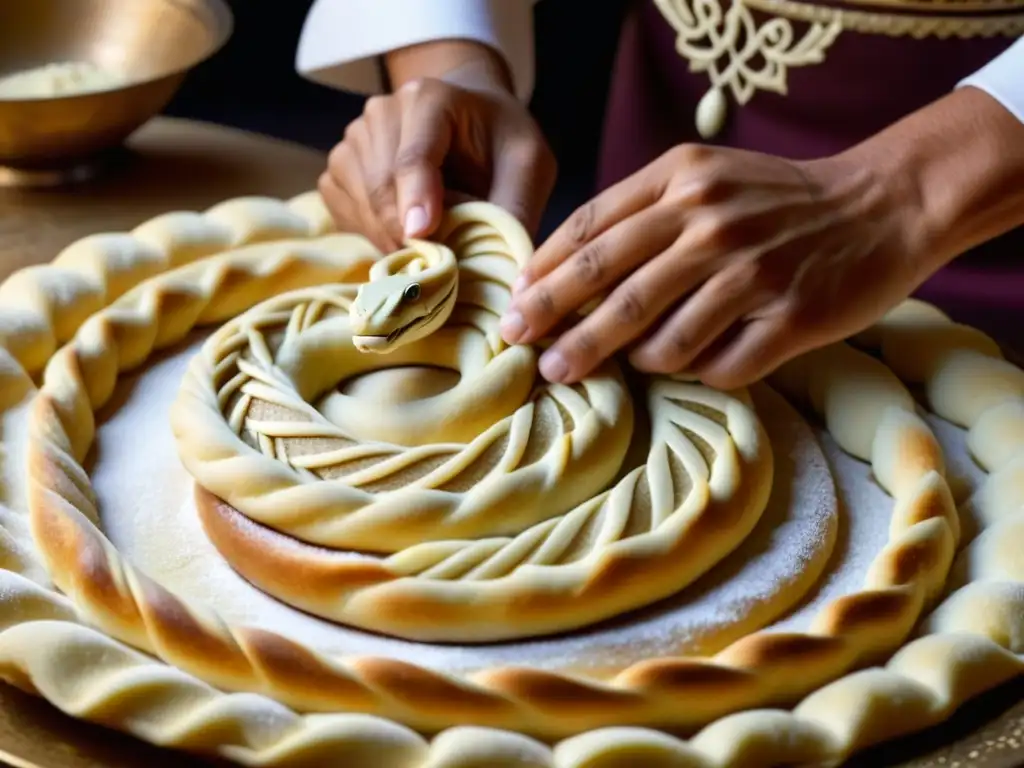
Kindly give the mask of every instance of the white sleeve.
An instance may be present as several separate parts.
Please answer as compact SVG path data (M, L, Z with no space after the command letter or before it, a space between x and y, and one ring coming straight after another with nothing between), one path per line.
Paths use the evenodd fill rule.
M316 0L306 18L297 49L296 68L303 77L326 86L366 94L380 92L383 87L379 58L384 53L414 44L441 39L471 40L490 46L503 56L509 66L517 96L526 101L532 92L534 80L533 0Z
M959 83L957 87L972 86L986 92L998 101L1020 120L1024 123L1024 38L1022 38L985 66Z

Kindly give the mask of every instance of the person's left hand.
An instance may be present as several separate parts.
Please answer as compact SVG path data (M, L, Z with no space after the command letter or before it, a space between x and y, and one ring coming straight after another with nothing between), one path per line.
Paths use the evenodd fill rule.
M609 293L597 308L561 335L541 358L540 370L545 379L566 383L578 381L619 349L631 346L630 363L639 370L655 373L690 372L709 385L728 390L754 382L799 353L860 332L914 290L935 267L922 250L924 239L911 182L881 178L878 172L844 158L799 163L756 153L709 147L681 145L577 210L538 250L519 278L501 330L507 343L531 343L542 338L586 304Z

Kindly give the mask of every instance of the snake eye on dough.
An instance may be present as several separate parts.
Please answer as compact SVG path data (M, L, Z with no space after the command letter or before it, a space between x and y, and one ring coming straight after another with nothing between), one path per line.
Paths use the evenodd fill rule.
M411 283L404 289L402 297L404 302L413 302L419 299L421 294L421 288L419 283Z

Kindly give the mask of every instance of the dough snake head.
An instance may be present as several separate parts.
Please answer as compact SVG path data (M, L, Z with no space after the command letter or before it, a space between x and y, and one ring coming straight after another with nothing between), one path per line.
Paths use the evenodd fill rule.
M441 275L430 275L427 271L417 274L393 274L362 284L350 309L353 344L359 351L386 354L403 345L429 336L447 320L455 303L457 283L457 271Z

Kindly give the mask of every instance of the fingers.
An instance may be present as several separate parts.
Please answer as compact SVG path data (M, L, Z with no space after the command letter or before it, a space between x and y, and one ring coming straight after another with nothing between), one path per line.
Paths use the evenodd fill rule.
M673 211L661 206L652 206L616 224L564 260L537 282L517 293L502 321L502 334L507 343L531 343L544 336L561 320L607 288L618 283L640 266L666 249L676 237L680 225ZM621 284L590 318L570 334L581 347L591 349L599 345L590 341L588 328L602 327L608 323L601 319L615 317L626 327L615 327L615 335L645 327L672 299L664 284L651 291L649 282L641 278ZM571 373L585 362L575 359L569 367ZM586 355L588 370L590 365L590 355ZM602 336L602 342L610 341Z
M731 390L750 385L766 377L787 361L811 349L815 344L804 335L786 313L780 312L769 316L756 318L744 324L733 339L712 354L699 361L692 371L705 385L722 390Z
M320 194L339 227L345 229L352 226L349 222L356 222L358 218L354 204L346 192L337 185L329 172L325 171L318 179L318 190Z
M553 154L537 135L530 140L525 138L516 140L504 147L499 148L495 163L493 179L489 194L489 201L500 206L517 218L532 235L536 233L545 206L554 186L557 170L557 166Z
M619 222L654 204L660 196L662 190L656 185L651 183L650 172L645 169L626 179L605 191L573 213L537 250L517 282L513 293L517 294L530 285L536 283L574 253Z
M392 95L369 98L362 116L347 127L343 141L330 153L329 172L334 184L346 193L350 203L347 213L332 210L338 220L371 238L381 249L392 250L411 237L428 237L435 232L443 217L446 179L461 190L488 199L512 212L529 228L534 231L554 183L554 159L526 108L511 98L462 89L447 83L428 78L408 83Z
M636 369L650 373L671 373L683 371L739 320L771 300L772 296L761 284L758 263L753 259L749 258L733 264L712 276L672 314L663 321L653 335L630 353L629 360Z
M430 87L420 82L411 82L402 88L400 96L407 104L401 119L401 135L393 161L398 211L405 237L426 237L433 233L440 224L443 210L444 184L441 169L451 145L453 129L448 115L447 102L435 93L430 93Z
M403 225L400 218L394 180L393 167L401 136L401 124L395 119L393 105L389 105L385 97L376 96L368 99L364 112L364 119L353 126L350 139L362 169L361 184L365 207L396 248L404 240Z
M350 144L343 142L335 147L330 154L327 173L321 178L320 191L340 231L350 231L364 235L382 252L393 251L396 246L394 238L386 231L378 217L372 212L363 178L362 166Z
M644 335L669 307L691 291L705 279L712 266L708 261L693 257L685 240L678 239L656 258L647 262L613 290L609 296L589 315L568 331L541 357L540 366L542 375L552 381L573 382L589 374L604 360Z
M331 208L339 227L363 233L384 251L395 250L409 236L428 236L438 225L443 209L443 183L440 169L450 148L451 128L447 111L449 94L442 84L408 83L396 94L368 98L362 115L347 126L343 140L331 151L328 162L328 173L335 186L345 193L348 203L345 210ZM335 193L331 198L336 204L341 198Z

